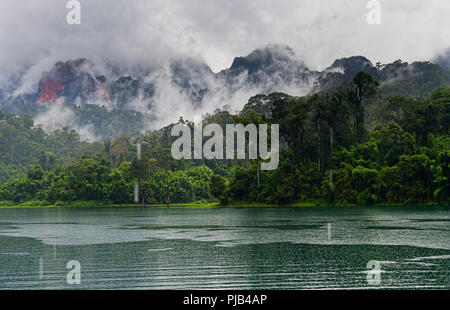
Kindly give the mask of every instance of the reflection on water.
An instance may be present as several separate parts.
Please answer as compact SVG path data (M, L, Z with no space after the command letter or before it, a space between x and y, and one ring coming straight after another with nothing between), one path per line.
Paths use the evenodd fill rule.
M242 289L383 288L450 288L450 207L421 207L275 208L107 208L68 208L0 209L0 289L71 289L75 288L92 289L223 289L227 288ZM81 285L67 285L67 261L76 260L81 263ZM369 261L379 261L381 265L380 285L367 282L367 265Z

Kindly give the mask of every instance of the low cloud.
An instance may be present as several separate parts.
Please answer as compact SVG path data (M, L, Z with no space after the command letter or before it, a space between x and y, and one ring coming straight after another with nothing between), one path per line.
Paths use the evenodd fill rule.
M115 70L132 75L139 71L148 79L153 79L157 85L156 96L150 101L140 98L129 104L135 109L144 112L150 103L155 109L157 122L149 122L149 126L158 126L174 120L182 115L186 118L209 112L226 104L238 111L249 98L261 89L246 88L230 93L215 81L206 80L210 90L203 101L208 103L199 107L171 83L171 77L166 71L155 77L154 68L168 66L172 60L182 57L189 57L208 64L215 73L230 66L235 56L245 56L255 49L270 44L288 44L311 70L323 70L337 58L359 55L367 56L372 62L388 63L400 58L405 61L428 60L450 46L450 2L446 0L380 0L382 11L381 25L368 25L366 21L367 0L285 0L281 1L267 0L189 0L80 0L82 11L81 25L68 25L66 21L66 1L60 0L1 0L0 5L0 88L8 91L12 95L35 92L42 72L47 71L58 61L85 58L92 60L101 71L113 79ZM61 112L70 124L69 112L56 107L36 118L43 122L49 120L53 127L57 121L50 118L53 112ZM307 91L307 85L283 85L282 91L293 94L300 94Z
M202 59L216 72L229 66L235 56L244 55L261 46L278 43L291 45L312 69L324 69L336 58L354 55L364 55L373 61L390 62L399 58L410 61L428 59L450 45L450 20L448 16L450 2L446 0L402 0L392 1L380 0L382 11L382 25L368 25L366 21L366 0L338 0L328 1L306 0L286 0L282 1L264 0L207 0L151 0L80 0L82 7L82 25L67 25L66 20L66 0L29 0L25 1L1 0L0 5L0 49L1 83L6 83L11 75L19 70L29 70L27 82L38 79L40 70L57 61L82 57L133 66L158 64L167 59L181 54Z
M68 107L61 105L50 105L47 110L38 114L34 119L35 125L41 125L43 129L47 132L52 132L52 131L66 127L73 129L79 134L82 140L91 141L99 140L100 138L95 133L95 127L91 124L84 126L80 126L76 120L76 116L72 109Z

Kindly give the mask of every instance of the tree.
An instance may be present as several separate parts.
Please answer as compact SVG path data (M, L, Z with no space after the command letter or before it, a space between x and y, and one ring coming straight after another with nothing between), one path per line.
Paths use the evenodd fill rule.
M361 142L363 137L365 133L364 122L364 111L363 100L371 97L377 94L378 90L379 82L373 79L372 76L364 72L359 72L353 80L352 85L350 89L350 102L353 110L355 125L356 136L356 140L358 143Z
M237 115L233 117L234 122L238 124L241 124L245 126L252 124L256 125L257 131L258 133L259 129L259 124L264 124L266 123L264 118L265 117L252 110L245 110L239 115ZM257 184L259 187L260 183L260 170L259 168L261 160L260 161L259 155L256 160L255 159L256 165ZM259 144L259 134L258 134L256 143ZM246 140L245 145L249 145Z
M146 194L145 191L146 185L143 183L145 183L147 178L149 177L151 172L149 159L147 158L145 154L141 154L141 159L134 158L131 164L130 170L132 175L139 184L139 197L143 204L145 205L145 198Z
M215 174L213 174L210 179L209 184L209 188L213 196L220 200L220 204L225 205L229 202L229 196L228 198L229 189L229 185L226 179L223 177L219 175Z
M41 167L40 165L35 165L28 173L27 175L30 180L42 180L43 176L44 176L44 172Z
M66 178L64 180L65 185L69 191L73 193L73 199L75 200L108 201L108 194L107 185L110 181L110 168L97 162L89 158L80 160L68 169Z

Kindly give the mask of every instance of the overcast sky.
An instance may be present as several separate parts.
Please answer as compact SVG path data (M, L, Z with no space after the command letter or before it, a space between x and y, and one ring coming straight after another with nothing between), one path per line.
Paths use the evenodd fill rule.
M178 54L201 57L215 72L230 66L234 57L249 54L253 49L270 44L288 44L313 69L322 69L331 64L334 59L354 55L364 55L374 62L390 62L400 58L404 60L427 60L450 46L450 0L380 0L382 11L381 25L368 25L366 19L368 0L132 0L82 0L81 25L68 25L66 21L66 0L0 0L0 84L8 79L11 73L26 67L30 70L29 75L39 77L43 70L48 70L56 61L83 57L127 64L157 63Z

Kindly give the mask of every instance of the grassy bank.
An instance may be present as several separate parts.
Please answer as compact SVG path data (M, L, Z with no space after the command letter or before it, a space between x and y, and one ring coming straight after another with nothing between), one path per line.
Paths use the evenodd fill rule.
M152 204L148 205L136 204L107 204L100 202L93 201L89 201L65 202L57 202L53 204L48 202L42 201L30 201L21 203L17 203L10 201L0 201L0 208L43 208L66 207L161 207L167 207L167 204ZM196 208L201 207L203 208L208 207L217 207L219 203L211 202L194 202L192 203L177 203L169 204L169 208L192 207Z
M278 204L255 203L256 202L236 202L238 203L234 203L222 206L220 207L281 207L285 206L294 207L311 207L320 206L320 204L316 203L309 203L301 202L288 204L284 205Z
M335 204L333 205L321 204L317 202L300 202L283 205L277 204L269 204L249 202L240 202L227 205L220 205L216 202L204 202L182 203L164 204L152 204L148 205L136 204L109 204L93 201L79 201L70 203L66 202L57 202L53 204L43 201L32 201L20 203L17 203L9 201L0 201L0 208L43 208L66 207L135 207L174 208L210 208L214 207L227 208L248 208L252 207L256 208L273 207L359 207L362 205L352 204ZM385 204L379 204L367 205L370 206L387 207L398 206L414 206L409 204L408 205L396 203L389 204L383 203ZM437 206L438 204L427 203L429 204L421 204L417 206Z

